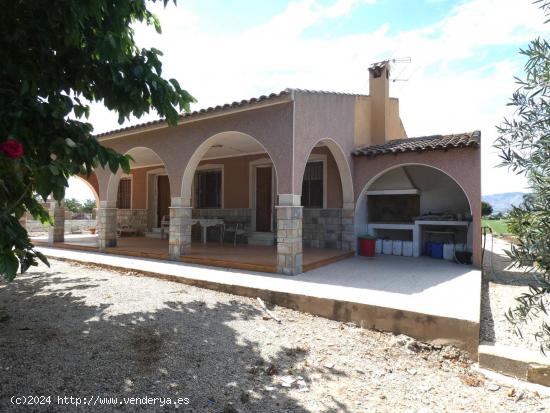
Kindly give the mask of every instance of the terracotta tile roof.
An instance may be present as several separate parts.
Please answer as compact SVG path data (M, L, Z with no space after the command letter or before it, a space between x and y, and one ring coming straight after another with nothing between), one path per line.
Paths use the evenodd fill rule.
M404 153L409 152L422 152L427 151L442 150L446 151L450 149L469 147L478 148L480 145L480 131L473 131L475 132L446 135L437 135L393 140L384 144L364 146L354 150L353 155L358 156L367 156L374 157L379 155Z

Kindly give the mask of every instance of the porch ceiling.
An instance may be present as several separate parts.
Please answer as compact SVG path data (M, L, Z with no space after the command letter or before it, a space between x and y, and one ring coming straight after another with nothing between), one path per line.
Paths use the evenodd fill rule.
M222 141L208 149L203 159L232 156L244 155L252 153L256 153L265 152L262 146L255 140L241 133L234 133L228 132Z
M156 165L164 164L163 163L159 156L155 152L151 150L146 148L139 147L131 150L129 153L135 161L131 162L131 167L134 168L145 166Z

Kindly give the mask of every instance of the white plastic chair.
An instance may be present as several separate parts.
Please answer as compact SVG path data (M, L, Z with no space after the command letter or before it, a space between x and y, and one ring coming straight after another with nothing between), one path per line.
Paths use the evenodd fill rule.
M224 223L222 226L222 230L221 241L222 243L226 232L233 233L233 242L234 246L236 246L237 240L237 236L245 233L243 226L241 223L234 222L232 223Z
M160 228L161 232L161 239L164 239L166 233L166 239L170 238L169 237L169 230L170 222L169 215L164 215L161 220Z

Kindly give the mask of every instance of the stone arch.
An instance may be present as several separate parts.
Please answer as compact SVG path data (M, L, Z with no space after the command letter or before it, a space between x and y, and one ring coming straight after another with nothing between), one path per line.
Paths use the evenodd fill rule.
M106 192L106 198L105 200L110 207L115 207L117 199L119 181L125 173L119 168L116 174L110 174L107 185ZM167 172L168 177L169 181L171 177L168 171L165 163L159 154L151 148L138 146L132 148L125 152L125 155L135 156L139 153L146 153L150 157L157 160L158 164L162 164ZM131 167L139 166L139 163L130 161Z
M445 196L434 196L438 191L432 188L432 200L446 200L438 205L437 201L432 212L436 212L438 208L442 210L446 207L451 203L449 199L454 199L458 201L454 205L462 205L463 209L453 211L459 213L465 212L470 214L472 218L472 222L466 229L466 241L472 249L474 265L479 265L479 255L477 249L479 246L476 234L479 226L476 222L476 211L475 206L472 201L473 194L466 189L459 177L455 176L451 171L447 170L441 165L436 165L420 162L415 162L405 161L401 163L393 165L384 165L373 172L359 193L355 207L355 220L354 224L356 236L366 232L368 228L368 206L366 200L366 192L381 179L387 174L400 168L406 167L423 168L423 170L417 169L416 174L418 178L418 172L434 171L448 183L441 187L448 189L451 182L455 185ZM431 203L422 205L422 197L420 201L421 213L427 211L425 207ZM423 191L422 187L430 186L430 181L423 180L429 184L421 185L414 185L419 187L422 195ZM403 176L409 176L410 171L404 171ZM453 198L451 194L455 191L460 191L455 193L457 197ZM421 181L416 182L413 175L412 182L416 184ZM379 190L375 186L374 190ZM400 187L395 189L404 189Z
M472 214L474 210L470 197L459 180L454 177L453 174L440 168L436 166L424 163L410 162L405 162L399 164L393 165L382 170L378 172L371 178L370 178L361 191L358 195L355 205L356 215L357 216L359 207L362 200L367 190L380 178L387 173L395 169L410 166L418 166L433 169L443 174L451 179L460 189L467 200L470 212Z
M278 166L274 158L260 141L254 137L248 134L236 131L226 131L215 134L203 141L195 150L187 163L183 174L181 188L181 194L182 206L191 206L192 190L192 185L195 172L199 164L209 149L222 142L230 135L242 137L253 140L257 144L258 144L271 160L272 161L275 174L275 187L279 187L279 175Z
M84 183L91 191L93 196L96 203L96 208L99 208L100 196L99 197L100 192L98 178L94 171L88 177L81 175L74 175L73 177Z
M313 144L308 154L308 159L314 149L320 142L328 148L336 163L338 169L342 191L342 200L344 209L353 209L354 203L354 193L352 172L350 164L346 155L340 144L331 138L322 138ZM302 182L307 160L306 158L301 167L301 178L299 182ZM298 186L297 192L301 193L301 186Z

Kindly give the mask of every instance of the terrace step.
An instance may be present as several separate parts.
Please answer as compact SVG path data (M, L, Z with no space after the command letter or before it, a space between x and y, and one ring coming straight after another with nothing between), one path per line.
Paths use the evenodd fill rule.
M276 237L275 233L269 232L252 232L248 234L248 244L250 245L271 246L275 245L275 241Z
M490 370L526 381L546 386L550 386L550 358L544 356L539 352L526 350L511 346L499 345L492 343L482 343L479 347L478 351L479 367Z

